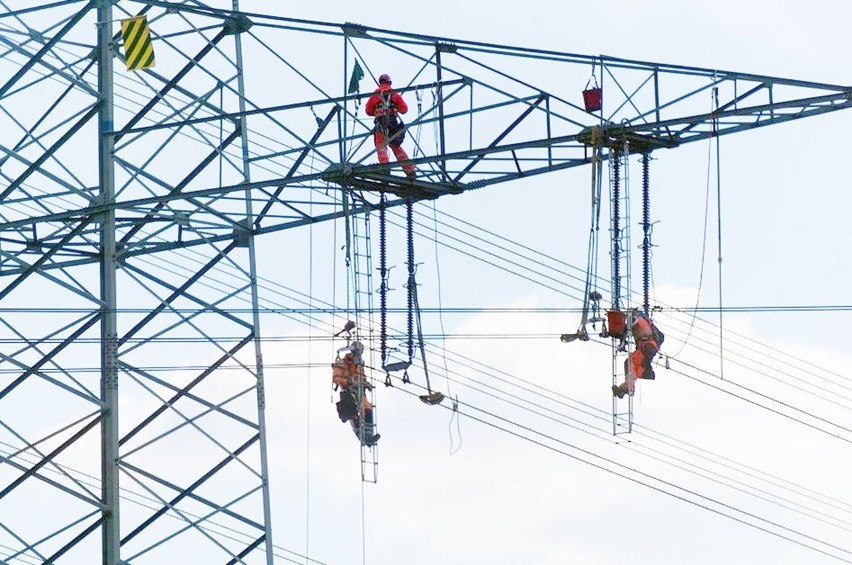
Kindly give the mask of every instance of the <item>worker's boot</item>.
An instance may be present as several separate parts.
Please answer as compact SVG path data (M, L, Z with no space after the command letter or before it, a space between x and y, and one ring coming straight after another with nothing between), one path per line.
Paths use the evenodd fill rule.
M626 384L622 383L621 385L613 385L612 388L613 396L617 396L621 400L628 391Z
M364 445L371 447L375 445L378 441L380 438L380 434L376 434L374 435L370 435L364 438Z

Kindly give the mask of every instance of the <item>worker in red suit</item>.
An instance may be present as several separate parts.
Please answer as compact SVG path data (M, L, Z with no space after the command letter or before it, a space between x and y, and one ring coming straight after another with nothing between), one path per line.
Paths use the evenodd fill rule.
M401 95L392 88L389 74L382 74L379 78L379 86L366 103L365 110L367 115L375 117L374 138L379 163L389 163L387 148L389 145L397 160L404 163L402 167L408 179L414 179L416 170L414 165L406 162L409 158L406 152L401 146L405 136L405 126L398 115L408 112L408 107Z
M633 352L625 362L625 381L619 385L612 385L613 395L623 399L625 394L633 396L635 389L635 379L646 379L653 380L655 376L651 363L664 339L663 334L644 313L634 308L630 316L631 330L633 335L635 347Z

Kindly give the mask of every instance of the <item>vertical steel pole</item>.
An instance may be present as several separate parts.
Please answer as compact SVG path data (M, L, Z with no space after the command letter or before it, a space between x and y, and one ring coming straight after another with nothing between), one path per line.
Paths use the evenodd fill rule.
M442 181L448 182L449 178L447 171L446 161L444 157L446 154L445 141L444 114L442 84L441 45L436 45L437 91L438 116L439 120L439 140L441 156L441 171Z
M102 525L102 553L104 565L120 565L119 459L118 424L119 415L118 386L116 255L115 210L110 208L100 215L101 378L100 387L101 399L104 405L101 429L101 460L103 516ZM99 112L99 168L100 202L108 207L115 201L115 186L112 131L114 127L112 11L112 1L100 0L97 5Z
M347 161L348 157L346 149L346 138L348 129L346 123L347 119L348 99L349 97L347 79L348 55L348 44L349 42L348 35L344 32L344 43L343 80L343 90L346 93L343 100L343 125L343 134L340 138L339 150L340 162L342 166ZM338 116L338 122L340 125L340 119ZM354 123L353 125L353 135L354 133Z
M255 239L252 234L249 238L249 266L255 352L256 360L258 418L263 510L264 520L266 561L267 565L273 565L273 546L271 520L271 505L269 491L268 456L265 417L265 396L264 371L261 344ZM248 28L244 19L242 22L235 22L235 45L238 86L241 136L242 144L242 161L244 182L249 183L251 179L249 161L247 120L245 115L246 109L244 69L241 44L241 32ZM245 191L246 218L246 228L253 230L253 210L250 190ZM233 0L233 12L239 14L239 0Z
M548 140L550 140L552 136L551 120L550 97L548 94L545 99L546 109L546 135ZM553 167L552 147L549 142L547 146L548 156L548 167Z

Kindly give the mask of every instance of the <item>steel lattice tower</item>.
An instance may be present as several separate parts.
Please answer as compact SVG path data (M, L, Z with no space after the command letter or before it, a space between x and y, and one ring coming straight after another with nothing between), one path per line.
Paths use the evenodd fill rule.
M273 563L260 312L264 308L254 244L257 236L341 217L341 190L351 195L349 214L377 209L383 192L390 206L452 194L590 163L592 139L603 148L602 159L626 141L638 154L850 107L850 87L714 70L443 39L343 24L298 21L268 14L239 14L237 2L86 1L20 2L0 15L0 279L0 553L4 562L131 563L193 562ZM374 165L371 126L359 104L371 93L376 63L394 58L397 88L419 102L407 121L418 175L409 183L398 168ZM119 19L145 14L153 35L157 66L144 71L126 71ZM604 95L603 111L586 112L579 95L592 70L599 76ZM366 70L366 80L348 92L355 60ZM718 110L708 111L708 95L718 91Z

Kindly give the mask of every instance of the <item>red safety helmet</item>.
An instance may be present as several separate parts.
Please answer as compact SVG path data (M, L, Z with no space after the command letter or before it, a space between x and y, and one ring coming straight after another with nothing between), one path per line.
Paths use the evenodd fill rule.
M386 83L390 84L392 82L390 76L387 74L382 74L381 76L380 74L378 81L381 85L381 83Z

